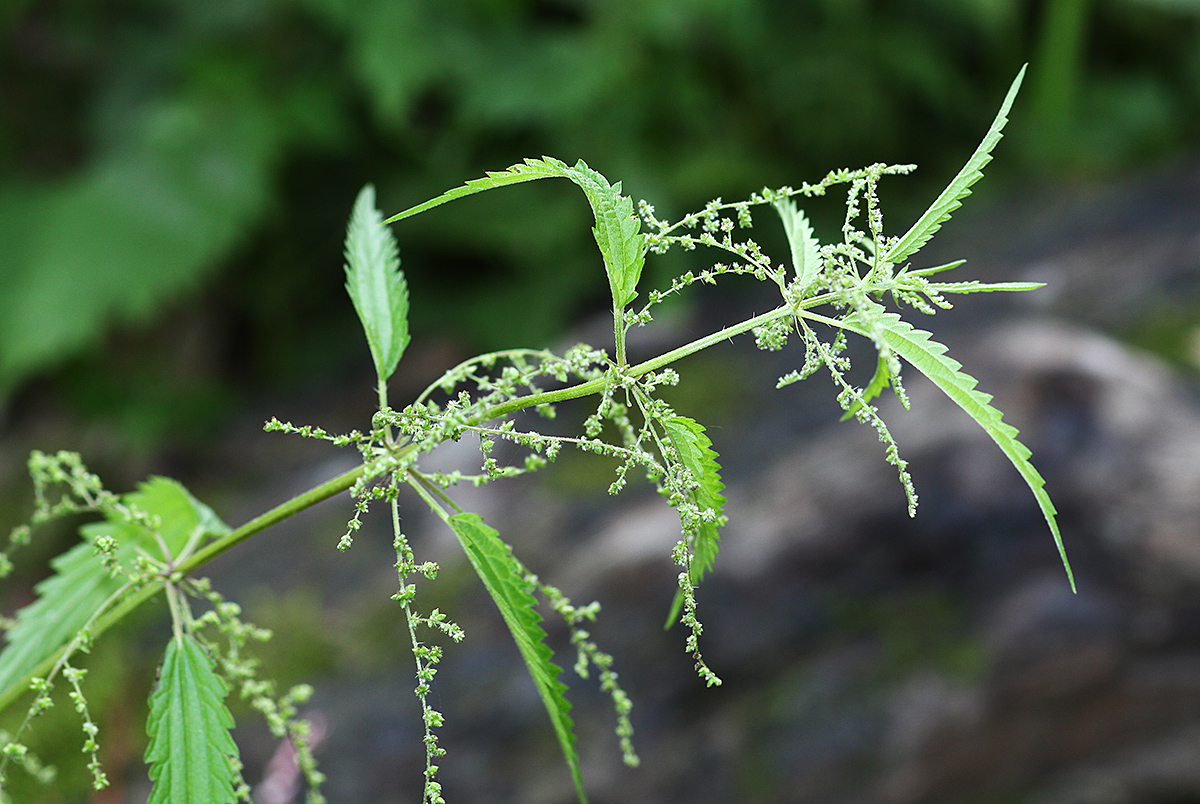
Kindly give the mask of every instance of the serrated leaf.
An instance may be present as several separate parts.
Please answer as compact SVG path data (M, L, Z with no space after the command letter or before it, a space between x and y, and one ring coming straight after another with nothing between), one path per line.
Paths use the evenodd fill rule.
M1027 67L1023 66L1014 80L997 115L980 144L964 166L952 181L918 220L885 254L884 261L895 264L900 262L914 254L929 241L942 225L961 204L961 200L970 194L970 187L982 177L982 170L991 160L991 152L1002 137L1002 130L1007 122L1007 117L1022 82Z
M120 544L115 557L121 566L129 567L140 549L159 557L162 552L150 531L111 515L107 521L89 524L79 528L84 541L50 561L56 574L39 583L35 588L39 598L18 612L16 626L7 633L8 645L0 656L0 699L6 700L22 691L30 674L77 634L93 614L125 581L120 577L112 577L93 550L95 539L103 535L112 536ZM159 533L173 554L177 554L196 536L225 534L230 530L209 507L199 502L177 481L156 476L140 485L138 491L123 496L123 503L160 519Z
M214 663L197 641L187 636L179 636L168 643L157 685L149 700L150 708L147 724L149 741L144 760L150 765L149 776L154 784L147 804L228 804L235 801L236 769L234 763L239 753L230 733L234 720L224 702L228 690L214 671Z
M646 242L640 231L640 221L629 198L621 194L621 184L611 185L603 175L592 169L581 159L571 168L561 161L550 157L528 159L503 171L489 172L483 178L471 180L428 201L410 208L388 218L385 223L398 221L456 199L499 187L551 177L569 178L583 190L593 210L596 224L593 233L603 256L614 302L618 308L624 308L636 295L636 288L644 262Z
M629 197L621 194L621 182L611 186L603 175L587 166L583 160L579 160L569 171L568 175L585 193L593 209L596 225L593 229L594 236L603 256L615 307L621 310L636 297L636 288L644 263L646 248L646 239L640 232L640 220Z
M465 551L471 564L498 608L512 635L547 711L559 742L581 802L587 802L579 767L572 721L569 714L571 707L564 694L568 687L558 679L561 669L552 663L552 651L545 643L546 633L540 624L542 619L535 608L536 600L508 545L501 540L497 531L485 524L477 514L464 513L450 517L449 522Z
M409 304L407 283L401 270L397 243L391 232L383 225L382 216L376 208L374 187L367 185L359 193L348 225L345 246L347 289L365 332L380 382L384 384L394 371L410 340L407 318Z
M726 501L721 492L724 488L716 453L702 425L686 416L673 416L663 421L667 436L683 464L698 484L691 499L700 509L712 511L715 519L702 522L692 540L692 560L690 573L692 585L698 585L705 574L712 569L719 549L719 528L724 520L723 508ZM679 589L673 602L665 626L670 627L677 619L683 603L683 592Z
M884 342L931 381L980 425L997 444L1031 489L1051 531L1073 591L1075 583L1056 519L1056 510L1044 488L1044 480L1030 461L1031 451L1017 439L1018 430L1002 420L1003 413L989 404L993 396L975 389L978 380L961 371L962 365L949 356L947 347L933 340L930 333L913 327L894 313L884 313L873 321ZM845 321L847 328L866 337L871 337L871 329L856 313Z
M817 276L820 266L820 247L810 223L804 214L790 198L776 200L774 205L781 217L789 244L798 287L802 290L806 289Z
M888 366L888 360L881 354L878 358L876 371L867 387L863 389L861 400L855 399L851 405L841 417L841 421L845 421L854 416L864 403L868 403L879 396L891 383L891 372Z
M445 192L435 198L409 208L386 219L383 223L388 224L416 215L453 200L495 188L551 177L565 177L569 169L565 163L550 157L543 157L542 159L526 158L524 162L513 165L503 171L488 171L483 178L468 180L464 185Z

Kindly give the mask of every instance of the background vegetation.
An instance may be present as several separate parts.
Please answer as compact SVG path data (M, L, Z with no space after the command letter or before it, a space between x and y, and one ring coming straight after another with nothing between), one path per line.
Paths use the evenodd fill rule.
M914 2L751 0L475 0L461 3L313 0L130 0L87 4L17 0L0 14L0 370L0 398L114 335L162 321L164 305L202 305L215 313L227 337L217 376L195 377L172 415L199 414L219 401L230 377L271 383L339 364L351 319L334 288L343 214L365 177L377 182L385 211L529 155L583 157L663 208L684 210L716 193L743 194L770 178L810 179L837 165L913 161L935 185L967 153L1017 66L1034 62L1002 170L1073 178L1126 169L1172 154L1200 135L1200 6L1187 0L921 0ZM493 205L487 200L470 226L440 215L406 231L404 256L417 296L445 300L431 285L450 285L463 336L487 346L543 341L600 298L594 278L581 203ZM74 369L61 377L94 406L117 401ZM513 320L506 311L532 282L545 300L536 314ZM436 303L416 306L418 332L444 317Z

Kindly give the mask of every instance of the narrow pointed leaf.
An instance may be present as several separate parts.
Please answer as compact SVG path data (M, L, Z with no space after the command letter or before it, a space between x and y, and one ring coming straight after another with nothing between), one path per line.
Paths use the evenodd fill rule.
M723 508L726 501L721 493L724 487L716 454L703 426L688 417L674 416L663 421L669 440L698 486L693 493L693 502L703 511L711 511L712 518L702 522L694 535L692 546L693 557L690 572L692 585L698 585L705 574L712 569L719 549L719 528L725 521ZM678 590L665 624L670 627L677 619L683 603L683 591Z
M1030 461L1031 451L1017 439L1018 430L1002 420L1003 413L989 404L992 396L975 389L977 380L961 371L961 364L947 354L947 347L933 340L930 333L914 328L894 313L884 313L875 321L885 343L930 380L979 424L997 444L1030 488L1050 529L1073 591L1075 583L1056 519L1056 510L1044 488L1044 480ZM869 338L872 329L856 314L845 321L847 328Z
M421 213L435 207L453 200L495 188L551 177L565 177L569 169L565 163L548 156L541 159L529 158L502 171L490 171L482 178L467 181L464 185L445 192L435 198L407 209L390 217L384 222L389 224Z
M501 540L497 531L485 524L477 514L464 513L450 517L449 522L465 551L470 562L497 606L512 635L547 711L564 755L580 801L585 804L587 800L580 772L572 721L569 714L571 707L565 696L566 685L559 680L560 668L553 664L551 650L545 643L546 634L541 625L542 618L535 609L536 600L508 545Z
M802 290L808 287L817 276L820 266L820 247L810 223L804 214L791 199L779 199L774 204L782 219L789 244L798 287Z
M957 268L966 263L966 259L961 259L940 265L922 269L906 271L904 275L919 276L927 276Z
M29 677L47 659L73 638L93 614L125 582L122 577L112 577L95 553L92 543L103 534L115 538L119 545L115 558L121 566L129 567L140 549L161 558L161 551L151 531L111 515L107 521L89 524L79 528L84 541L50 561L56 574L39 583L35 588L39 598L18 612L16 626L7 633L8 645L0 656L0 703L6 703L25 689ZM230 530L206 505L199 502L178 482L158 476L140 485L139 490L123 497L126 504L159 518L159 533L173 554L178 554L195 534L223 535Z
M958 174L918 220L888 251L884 257L884 262L899 263L917 252L938 230L941 226L961 204L962 199L970 194L970 187L983 176L982 170L991 160L991 152L1002 137L1002 130L1007 122L1007 117L1023 79L1026 68L1023 66L1012 84L994 121L978 147Z
M409 342L407 315L409 304L407 283L401 270L397 243L391 232L383 224L381 215L376 208L374 187L367 185L359 192L348 227L345 244L346 287L365 332L380 382L385 382L393 373Z
M149 743L145 756L153 786L147 804L229 804L235 800L236 769L234 763L239 751L229 732L235 722L224 702L227 692L225 685L215 673L213 661L192 637L182 636L169 641L156 688L149 699L150 709L147 725Z

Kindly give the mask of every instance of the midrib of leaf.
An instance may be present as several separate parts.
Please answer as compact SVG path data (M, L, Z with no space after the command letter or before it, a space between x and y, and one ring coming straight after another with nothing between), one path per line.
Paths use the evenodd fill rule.
M572 720L569 715L571 707L565 696L566 685L557 679L562 670L552 663L552 652L545 642L546 633L540 624L541 618L535 609L536 601L508 546L499 538L499 534L476 514L464 513L449 517L448 522L457 536L477 574L497 606L512 635L548 713L573 780L580 802L587 803L578 761Z
M640 235L640 222L634 211L632 201L621 193L621 184L610 185L603 175L590 168L581 160L570 170L568 175L584 192L592 206L596 222L593 232L604 259L614 304L618 309L626 306L636 295L636 287L644 260L644 239Z
M1044 480L1030 461L1031 451L1017 439L1019 432L1014 426L1002 421L1002 412L989 404L993 396L974 389L978 380L961 371L962 365L948 355L946 346L933 340L930 333L913 327L894 313L884 313L874 320L885 343L930 380L979 424L1009 459L1031 490L1051 531L1071 587L1075 591L1075 582L1056 519L1056 510L1044 487ZM866 337L871 337L871 327L856 313L842 322L846 328Z
M889 263L897 263L914 254L929 241L942 225L961 204L961 200L970 194L970 187L982 177L982 170L991 160L991 152L1002 137L1002 131L1007 121L1007 117L1022 82L1027 67L1023 66L1014 80L998 113L980 144L964 166L952 181L918 220L885 254L883 260Z
M802 291L816 278L820 264L819 244L815 237L810 223L804 214L791 199L779 199L774 205L782 220L789 245L798 287Z

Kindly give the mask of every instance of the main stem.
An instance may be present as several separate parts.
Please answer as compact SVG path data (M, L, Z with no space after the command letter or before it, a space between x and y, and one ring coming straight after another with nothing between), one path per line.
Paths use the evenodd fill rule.
M363 475L367 468L363 465L342 474L266 512L204 548L177 566L179 574L190 573L250 537L310 506L350 489ZM627 375L637 378L722 341L793 313L787 305L738 323L674 349L630 368ZM479 414L476 420L479 424L522 409L588 396L603 390L606 381L602 378L566 388L534 394L497 405ZM120 606L112 614L124 613L124 606Z
M793 313L789 306L782 306L774 310L730 326L631 367L624 374L636 379L722 341ZM523 409L545 404L550 404L590 395L602 391L606 380L601 378L566 388L534 394L497 405L481 413L477 421L487 421Z

